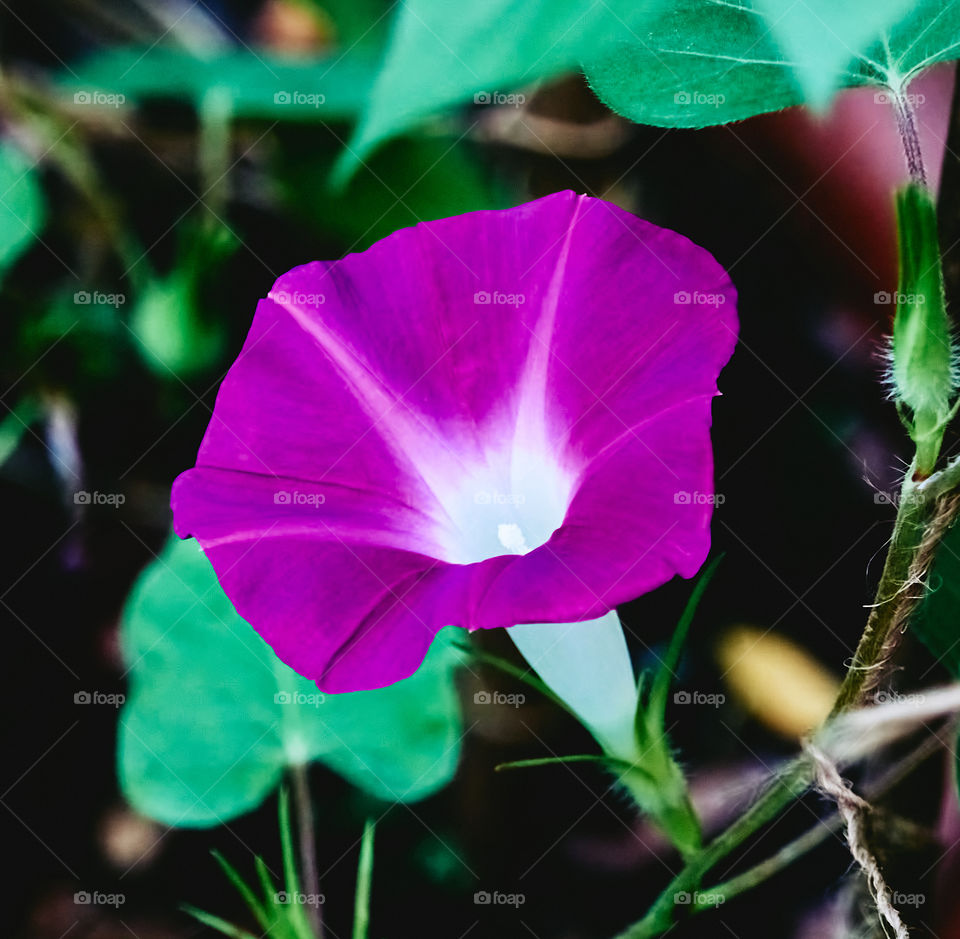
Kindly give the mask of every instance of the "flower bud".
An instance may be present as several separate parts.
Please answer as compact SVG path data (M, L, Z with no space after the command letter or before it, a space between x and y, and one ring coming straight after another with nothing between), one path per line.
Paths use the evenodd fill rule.
M946 423L951 416L951 405L957 383L953 344L945 304L942 270L937 232L936 208L929 189L911 182L898 192L896 199L899 251L899 282L891 352L893 394L917 449L916 475L922 479L933 471L939 452Z

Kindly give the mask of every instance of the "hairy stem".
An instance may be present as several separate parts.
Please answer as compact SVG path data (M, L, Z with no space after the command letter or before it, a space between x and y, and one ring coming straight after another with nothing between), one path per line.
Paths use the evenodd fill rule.
M866 693L876 686L881 672L893 649L898 632L916 599L909 587L916 577L915 564L935 502L917 491L912 466L902 485L897 514L890 546L865 629L837 697L831 717L858 706ZM656 900L645 917L622 933L617 939L649 939L668 930L675 923L677 895L697 891L704 875L716 864L774 818L810 787L815 775L812 761L802 754L777 775L762 796L739 818L699 853L692 857ZM696 903L687 908L696 909Z
M773 876L822 843L832 834L844 826L839 812L835 811L821 821L817 825L783 847L770 857L724 882L705 889L704 893L715 898L723 898L712 905L717 905L753 888ZM944 745L939 735L928 737L905 757L889 769L866 789L865 800L872 801L885 795L932 755L942 749ZM706 907L693 906L690 912L698 912Z
M913 181L925 187L927 182L913 106L909 98L902 89L893 94L893 104L898 128L903 145L908 170Z
M884 666L892 650L892 640L897 639L893 627L903 623L917 598L910 588L913 580L912 571L932 509L931 503L917 492L911 466L901 488L897 515L885 563L866 625L831 712L831 717L861 704L865 695L876 687Z

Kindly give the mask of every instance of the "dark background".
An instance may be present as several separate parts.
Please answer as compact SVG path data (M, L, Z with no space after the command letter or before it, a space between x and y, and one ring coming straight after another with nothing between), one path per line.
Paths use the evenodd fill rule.
M220 829L198 832L153 830L124 809L114 773L115 711L73 705L77 690L123 691L116 625L129 587L169 532L169 483L193 462L222 374L242 343L256 303L279 273L308 259L338 257L356 245L343 231L363 229L396 200L369 178L351 201L327 204L315 193L350 126L283 123L242 157L269 124L238 120L227 220L243 242L201 290L203 316L219 325L224 343L216 359L189 375L160 374L148 365L119 312L114 323L58 328L49 311L79 286L57 258L121 292L133 290L107 248L109 230L54 155L39 162L50 215L43 234L7 276L0 294L0 400L8 410L28 391L44 402L45 413L0 469L0 509L3 519L0 600L5 666L0 814L5 865L1 932L18 938L199 936L210 933L176 909L185 901L245 923L245 912L207 852L216 847L249 873L252 850L277 860L276 801ZM727 554L699 611L681 676L684 686L728 693L721 708L670 709L667 720L683 759L705 792L733 781L748 796L762 772L796 747L742 709L725 685L713 651L719 636L735 622L775 628L839 675L862 628L895 510L875 503L874 491L891 491L908 455L907 441L882 388L879 352L892 308L873 303L874 292L895 288L891 187L900 169L891 115L860 94L845 94L835 132L798 113L698 133L621 125L605 156L542 152L472 132L458 153L475 168L492 205L510 205L565 187L605 196L706 246L730 271L741 297L742 342L722 377L714 414L717 490L726 497L713 522L715 550ZM378 830L372 936L607 938L639 916L679 864L669 849L644 849L651 837L599 770L559 767L495 775L499 761L590 749L584 733L532 694L524 710L479 715L455 783L440 795L414 807L374 805L322 767L312 771L327 923L332 937L349 936L358 834L366 814L384 815ZM12 4L0 10L0 115L6 135L21 135L23 95L71 129L100 175L111 213L136 235L161 273L177 263L176 239L198 188L195 113L185 103L161 96L127 117L136 134L70 113L53 85L63 66L117 43L154 41L162 32L140 6L79 2ZM843 894L850 858L837 838L752 894L678 928L672 935L828 935L808 919ZM889 872L896 889L928 897L913 920L920 934L950 935L950 903L934 879L948 862L932 832L944 787L941 761L933 760L890 802L889 811L911 819L902 864ZM277 51L299 39L321 51L337 47L337 31L275 25L282 5L229 2L205 7L247 43ZM676 582L622 610L639 661L668 639L691 586ZM589 127L605 115L580 78L570 76L532 92L524 113L557 126ZM47 452L75 443L87 489L125 492L125 506L76 509ZM953 77L949 69L931 78L927 109L931 166L939 163ZM824 806L812 795L757 844L757 858L810 825ZM523 908L490 910L472 904L478 888L524 893ZM124 893L120 911L74 905L80 889ZM458 196L444 190L391 217L399 227ZM392 145L380 160L405 159L411 184L428 166ZM933 665L909 640L901 654L917 675ZM489 634L484 646L509 656L509 642ZM455 116L459 135L477 116L467 108ZM847 152L836 141L865 135ZM476 686L464 677L465 707Z

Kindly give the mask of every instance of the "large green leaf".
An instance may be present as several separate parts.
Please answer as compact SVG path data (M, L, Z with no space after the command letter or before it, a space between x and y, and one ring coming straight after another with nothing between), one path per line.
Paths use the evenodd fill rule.
M614 111L640 123L671 127L701 127L734 121L807 101L823 106L837 88L871 84L901 92L915 75L933 63L956 58L960 52L960 0L924 0L912 6L903 0L848 0L840 4L827 0L758 0L753 4L722 0L679 0L637 34L586 65L587 76L595 92Z
M45 215L44 202L34 166L18 149L6 143L0 143L0 275L14 262L37 235L43 223Z
M482 3L466 3L461 0L409 0L399 5L384 61L356 135L338 168L338 178L345 179L379 142L450 106L470 101L478 94L507 94L533 81L576 67L581 61L595 58L611 41L630 39L652 10L660 8L666 0L487 0Z
M177 49L158 46L148 49L123 47L97 53L60 78L78 104L110 106L157 98L182 98L199 107L204 97L214 88L228 92L233 113L242 116L304 120L344 120L354 117L367 98L374 73L374 58L366 46L321 60L281 59L249 50L233 50L202 58Z
M121 714L118 753L120 782L131 803L145 814L171 825L203 827L219 823L257 806L273 789L287 766L319 759L368 792L384 800L411 800L427 796L451 780L457 764L463 723L451 675L459 660L448 629L437 638L424 665L413 677L381 690L327 696L282 663L248 624L237 615L196 542L172 539L134 587L123 617L124 652L130 673L130 696Z

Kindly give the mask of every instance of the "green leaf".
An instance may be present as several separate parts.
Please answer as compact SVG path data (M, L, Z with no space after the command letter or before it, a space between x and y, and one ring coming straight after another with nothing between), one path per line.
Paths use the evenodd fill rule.
M258 939L253 934L221 918L205 912L189 905L184 905L183 909L201 923L218 932L233 939Z
M645 695L643 675L639 683L635 724L638 757L634 769L622 772L621 781L641 807L671 840L685 856L698 851L702 842L701 825L690 800L685 775L674 757L665 725L665 711L669 689L685 641L700 601L724 555L720 555L706 565L699 577L681 615L668 648L653 679L649 695Z
M152 280L138 299L130 317L130 328L139 345L144 361L152 371L164 378L189 375L210 367L218 358L223 346L223 333L215 324L205 324L199 320L192 276L190 272L179 269L167 278Z
M447 108L472 101L477 94L510 93L537 80L577 67L581 61L596 58L612 41L630 39L652 11L664 6L664 0L488 0L482 3L465 3L460 0L410 0L400 5L385 57L360 125L348 151L344 153L335 176L342 183L380 142Z
M267 914L266 906L258 900L252 889L248 886L239 873L219 852L213 851L213 856L227 877L238 892L254 916L264 933L269 933L272 926L271 918ZM269 902L269 895L265 902Z
M13 455L24 436L29 430L31 424L43 417L43 410L39 402L33 396L25 396L0 420L0 468Z
M317 184L318 175L322 176L326 167L318 167L318 151L314 140L309 140L297 151L290 150L282 155L278 175L288 210L326 233L333 232L346 239L350 250L362 250L396 230L427 220L442 218L483 209L507 207L508 201L486 177L466 146L453 139L442 137L408 137L392 141L361 167L344 190L332 193L329 187Z
M45 206L35 167L17 148L5 142L0 144L0 276L7 270L38 235L46 215Z
M287 908L284 904L278 906L277 895L280 892L271 877L265 861L260 855L255 855L255 865L259 882L264 895L263 906L264 910L272 913L273 918L270 925L269 933L273 939L297 939L296 934L287 912Z
M362 838L354 906L354 921L352 935L353 939L368 939L370 912L370 901L373 873L375 822L372 818L366 820Z
M638 721L642 712L649 726L649 721L655 721L662 732L664 725L665 712L669 690L687 636L698 606L724 555L720 554L707 564L698 578L675 629L666 653L662 659L653 681L649 697L645 705L638 708ZM642 693L637 697L642 701Z
M357 47L350 52L316 60L281 59L251 50L219 50L205 58L178 49L156 46L148 49L124 47L98 53L73 68L73 74L62 74L61 83L77 104L108 107L160 98L180 98L198 107L210 90L218 87L229 93L232 113L242 117L318 121L347 120L355 116L366 100L374 74L374 59L368 50Z
M118 748L119 775L124 792L138 810L170 825L205 827L215 825L256 807L275 788L287 766L312 760L322 761L371 794L385 800L411 800L425 797L450 781L457 766L462 722L452 674L461 657L450 643L457 631L445 630L433 644L426 661L414 676L384 689L340 695L322 695L313 684L287 667L233 608L196 542L172 539L134 587L123 615L123 646L130 676L130 696L121 714Z
M785 59L792 64L793 76L807 103L819 108L826 106L841 81L842 72L856 60L856 53L865 51L910 9L914 0L845 0L841 4L831 0L756 0L755 7L763 16Z
M630 39L587 64L586 73L593 90L614 111L637 122L668 127L701 127L726 123L808 101L822 107L837 88L873 84L901 94L913 77L928 66L960 55L960 0L924 0L911 6L902 0L852 0L838 5L827 0L758 0L754 5L723 0L680 0Z
M208 313L204 288L216 283L216 276L225 261L240 244L235 237L208 215L205 219L189 218L182 223L178 241L177 258L170 273L162 277L150 276L138 297L131 313L129 327L149 368L164 378L189 375L209 368L218 361L224 345L224 326Z

